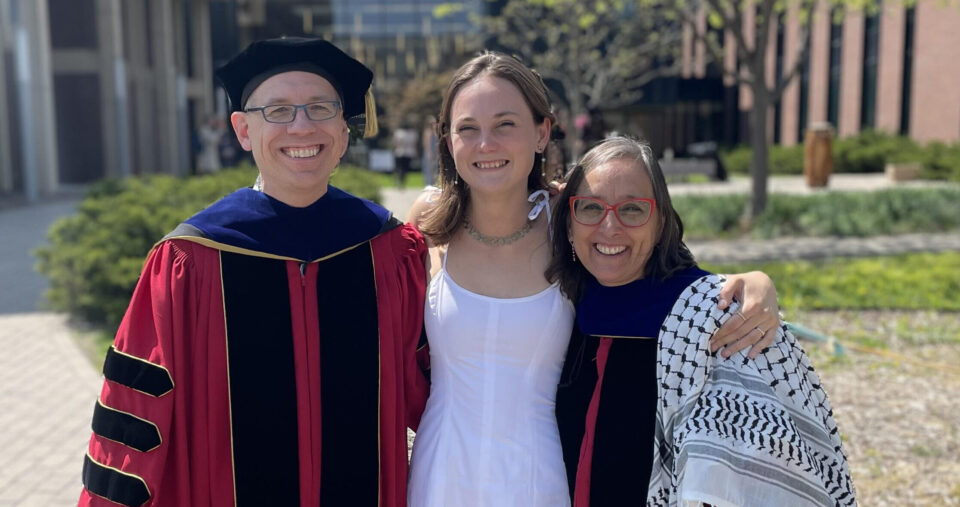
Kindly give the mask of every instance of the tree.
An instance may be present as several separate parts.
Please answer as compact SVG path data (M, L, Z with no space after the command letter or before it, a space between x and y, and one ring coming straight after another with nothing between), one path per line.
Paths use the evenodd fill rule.
M705 45L710 57L724 68L725 75L733 78L738 84L746 86L752 97L752 104L748 112L750 145L752 150L752 196L746 217L749 221L764 211L767 205L767 184L769 173L768 112L779 100L792 80L802 71L809 45L810 30L818 0L656 0L673 18L681 20L686 30L693 35L696 41ZM768 49L775 36L776 27L786 19L798 19L798 43L792 55L794 64L778 76L768 66ZM723 66L724 56L719 34L726 34L733 39L738 64L731 67ZM819 0L829 2L835 5L868 10L876 8L876 0ZM839 16L831 22L840 22Z
M391 124L395 127L406 121L415 121L416 125L420 126L426 116L435 116L439 113L443 93L452 78L453 70L443 72L429 73L408 81L399 92L385 97L385 105L389 106L387 112Z
M509 0L498 14L484 16L480 21L485 32L490 38L488 45L517 55L541 74L545 80L560 83L558 97L573 118L599 108L611 109L631 104L639 98L642 86L657 77L676 74L679 70L680 26L662 15L663 11L646 9L649 0ZM568 148L574 157L580 156L575 136L567 135Z

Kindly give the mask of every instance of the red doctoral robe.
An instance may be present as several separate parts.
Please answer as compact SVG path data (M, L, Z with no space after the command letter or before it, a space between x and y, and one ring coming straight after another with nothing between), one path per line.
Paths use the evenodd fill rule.
M152 250L104 366L105 381L93 418L93 433L84 465L80 505L221 506L231 505L334 506L344 505L405 506L407 470L406 427L416 428L429 388L417 359L422 324L425 281L423 239L414 228L394 222L386 224L371 238L308 261L222 243L197 230L183 235L181 227Z

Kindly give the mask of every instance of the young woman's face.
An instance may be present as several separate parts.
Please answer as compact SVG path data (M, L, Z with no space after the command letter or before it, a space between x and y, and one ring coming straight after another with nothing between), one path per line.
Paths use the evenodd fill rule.
M455 96L451 107L450 134L447 138L448 147L454 159L457 171L474 193L506 192L519 188L526 192L526 183L537 152L542 151L549 139L550 123L548 119L537 125L529 107L519 89L509 81L488 75L483 75L462 86Z
M571 214L569 235L578 259L591 274L604 286L617 286L626 284L642 277L647 263L659 238L659 211L653 205L649 217L644 225L637 227L627 227L616 217L613 210L608 211L605 217L597 225L582 225ZM589 197L601 200L611 205L630 199L654 199L652 182L646 172L637 166L638 162L630 160L614 159L598 166L587 173L575 195L579 197ZM622 214L637 213L639 208L623 209Z

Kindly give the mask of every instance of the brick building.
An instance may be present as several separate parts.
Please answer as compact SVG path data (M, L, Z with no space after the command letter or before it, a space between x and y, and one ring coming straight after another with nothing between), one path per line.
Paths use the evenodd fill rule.
M840 136L850 136L868 128L909 136L919 142L960 140L960 2L920 0L908 8L899 2L883 2L875 14L853 11L843 13L841 23L830 22L836 12L823 0L816 9L810 29L809 46L802 72L791 81L777 106L769 111L770 141L788 146L802 141L807 124L829 122ZM747 110L752 100L747 87L737 87L729 77L724 78L718 65L710 62L704 47L688 34L684 43L681 76L649 85L644 99L634 107L605 114L614 128L648 137L657 149L669 147L679 152L692 141L715 140L727 145L748 142ZM767 56L768 78L771 82L793 66L801 41L798 14L789 10L771 30ZM736 55L732 36L724 36L725 69L735 69ZM743 22L753 25L748 12Z

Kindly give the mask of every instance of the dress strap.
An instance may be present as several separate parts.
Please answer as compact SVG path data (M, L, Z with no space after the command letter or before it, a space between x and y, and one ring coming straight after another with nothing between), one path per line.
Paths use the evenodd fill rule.
M447 257L448 257L450 243L449 242L439 248L441 257L441 267L444 272L446 272Z

